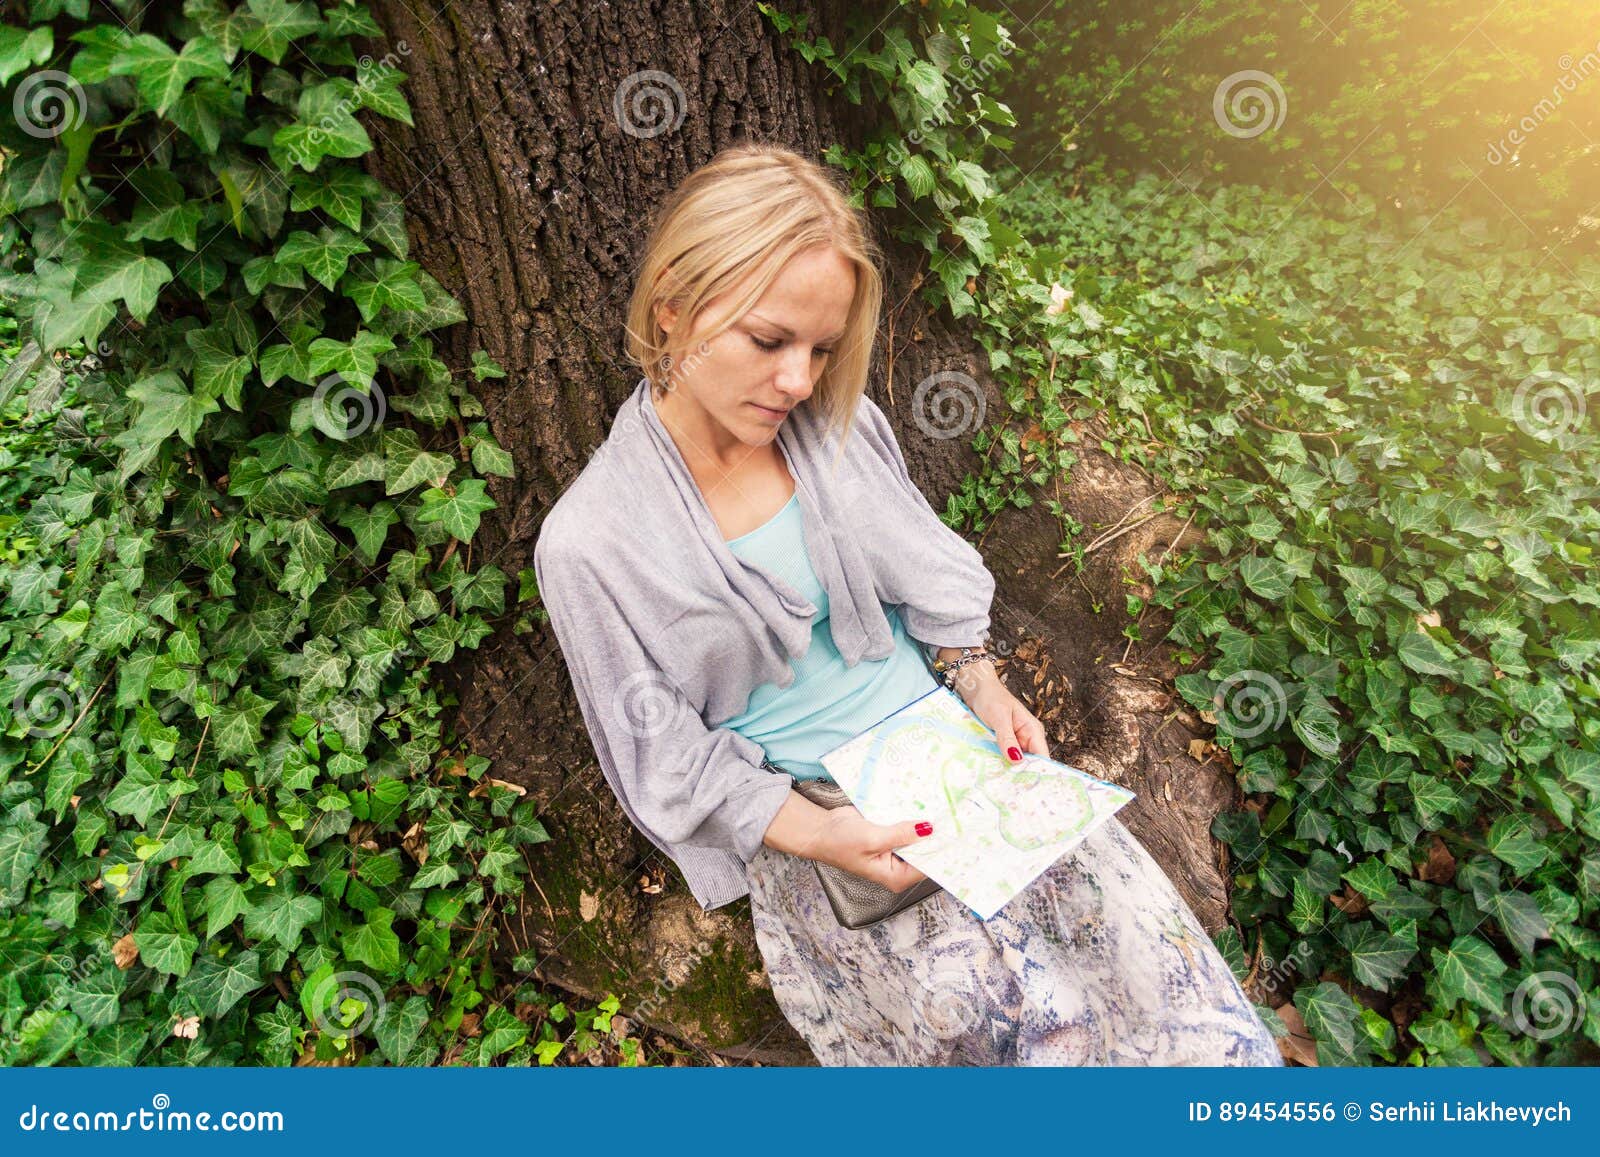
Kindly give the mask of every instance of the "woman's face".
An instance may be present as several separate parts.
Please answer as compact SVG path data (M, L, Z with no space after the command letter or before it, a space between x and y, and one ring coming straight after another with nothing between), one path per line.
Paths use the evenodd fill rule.
M788 410L809 397L844 329L855 291L855 269L831 245L819 245L798 253L786 263L760 299L722 334L706 343L697 342L694 335L711 330L724 319L724 297L711 300L688 337L687 349L670 371L667 393L656 400L657 411L670 416L705 452L722 459L737 453L740 446L759 447L774 440ZM658 310L658 321L670 334L678 313L667 305Z

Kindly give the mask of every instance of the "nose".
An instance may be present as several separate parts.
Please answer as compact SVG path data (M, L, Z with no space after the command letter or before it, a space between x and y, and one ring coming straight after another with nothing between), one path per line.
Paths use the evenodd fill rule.
M776 385L784 394L792 398L795 405L804 400L811 394L814 384L809 347L797 347L782 362L778 371Z

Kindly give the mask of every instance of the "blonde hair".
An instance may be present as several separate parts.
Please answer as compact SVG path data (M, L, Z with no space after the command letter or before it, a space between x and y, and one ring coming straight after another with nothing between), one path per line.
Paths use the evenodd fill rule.
M763 143L730 146L687 176L667 198L650 230L628 309L625 352L650 382L654 398L662 396L689 346L688 336L708 302L753 279L742 299L734 302L721 324L695 338L700 345L724 332L757 302L791 256L822 243L830 246L855 267L855 290L843 336L836 343L810 399L838 433L841 453L866 384L882 301L881 253L873 240L867 216L852 205L831 170L788 149ZM670 303L678 312L670 335L658 324L657 306Z

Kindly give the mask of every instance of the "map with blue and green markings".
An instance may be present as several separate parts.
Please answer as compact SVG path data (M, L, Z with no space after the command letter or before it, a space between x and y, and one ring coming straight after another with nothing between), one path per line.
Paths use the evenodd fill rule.
M1053 759L1028 753L1014 764L1000 752L993 733L949 688L937 687L821 757L820 761L866 819L883 824L912 820L930 820L934 833L897 852L902 858L932 878L986 920L1129 801L1135 793Z

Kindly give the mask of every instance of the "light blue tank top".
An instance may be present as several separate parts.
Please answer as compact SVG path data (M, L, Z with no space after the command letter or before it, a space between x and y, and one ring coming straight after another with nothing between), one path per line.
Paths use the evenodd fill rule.
M894 633L895 649L882 660L864 659L848 668L834 645L829 619L829 599L810 562L805 543L801 509L796 495L764 525L726 543L737 556L777 576L817 606L809 648L802 659L790 661L796 676L787 689L768 682L754 689L743 712L719 724L745 736L766 750L767 758L800 778L828 778L818 757L938 686L917 642L906 633L898 608L882 605Z

